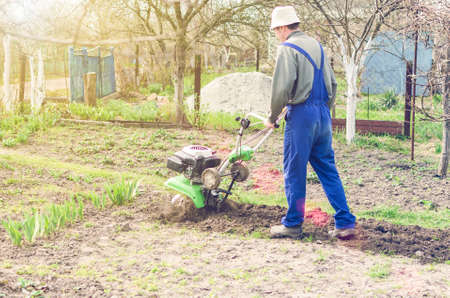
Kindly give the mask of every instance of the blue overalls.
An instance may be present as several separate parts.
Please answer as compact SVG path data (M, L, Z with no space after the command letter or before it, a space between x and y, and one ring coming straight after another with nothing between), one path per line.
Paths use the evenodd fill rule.
M308 160L320 179L320 180L329 201L336 212L334 216L336 228L352 228L355 224L355 216L350 213L342 184L335 165L334 152L332 148L332 127L330 113L327 103L329 99L323 76L324 54L320 43L321 55L320 69L306 51L294 44L286 42L282 45L293 48L305 56L310 62L314 69L314 78L311 93L304 103L287 106L286 123L284 141L284 169L285 191L289 207L286 216L282 218L282 223L289 228L303 223L305 212L306 180Z

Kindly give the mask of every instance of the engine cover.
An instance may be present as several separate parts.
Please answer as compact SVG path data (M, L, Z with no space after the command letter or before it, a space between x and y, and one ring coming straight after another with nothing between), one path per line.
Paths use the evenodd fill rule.
M172 156L168 158L167 163L168 168L184 174L190 180L195 183L201 183L201 176L204 169L217 167L220 164L221 160L220 158L216 156L214 151L207 147L199 145L190 145L177 152Z

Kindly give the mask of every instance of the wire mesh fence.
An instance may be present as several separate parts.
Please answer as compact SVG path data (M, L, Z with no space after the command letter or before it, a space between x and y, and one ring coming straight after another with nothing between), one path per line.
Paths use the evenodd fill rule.
M54 96L67 97L69 93L69 77L67 46L52 45L41 43L29 43L25 41L20 41L14 40L10 45L10 80L9 82L15 102L19 100L21 81L21 75L23 75L24 84L23 91L24 100L29 102L31 95L31 65L36 73L37 70L38 58L38 53L41 52L43 61L45 87L47 95L51 97ZM5 66L5 48L0 46L0 73L3 74ZM3 76L0 76L0 85L3 85ZM0 93L3 93L3 88L0 88Z

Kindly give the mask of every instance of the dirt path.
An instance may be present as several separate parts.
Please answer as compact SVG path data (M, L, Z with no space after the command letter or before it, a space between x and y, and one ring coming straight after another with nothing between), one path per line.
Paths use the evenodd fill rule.
M70 79L68 78L60 78L56 79L50 79L45 81L45 88L47 91L51 91L63 89L70 88ZM30 97L31 82L25 82L25 96L24 94L25 99L29 99ZM15 85L11 85L11 90L13 90L18 93L19 85L17 84L13 84ZM0 95L3 94L3 85L0 85Z

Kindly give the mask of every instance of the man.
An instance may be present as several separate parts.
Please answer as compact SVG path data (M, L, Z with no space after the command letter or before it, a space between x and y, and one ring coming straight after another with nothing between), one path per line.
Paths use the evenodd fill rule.
M335 165L334 154L332 147L332 128L329 108L333 103L336 93L337 84L332 70L319 42L298 30L299 21L293 6L275 7L272 16L271 28L282 43L278 50L278 55L273 77L271 103L271 114L265 122L266 127L273 128L276 120L283 108L287 106L286 122L284 140L284 169L285 191L289 207L286 216L282 218L281 225L273 226L270 231L272 239L284 237L297 238L301 235L305 209L307 163L309 161L319 178L330 203L335 210L335 229L329 232L331 236L346 239L355 235L355 217L350 213L342 184Z

